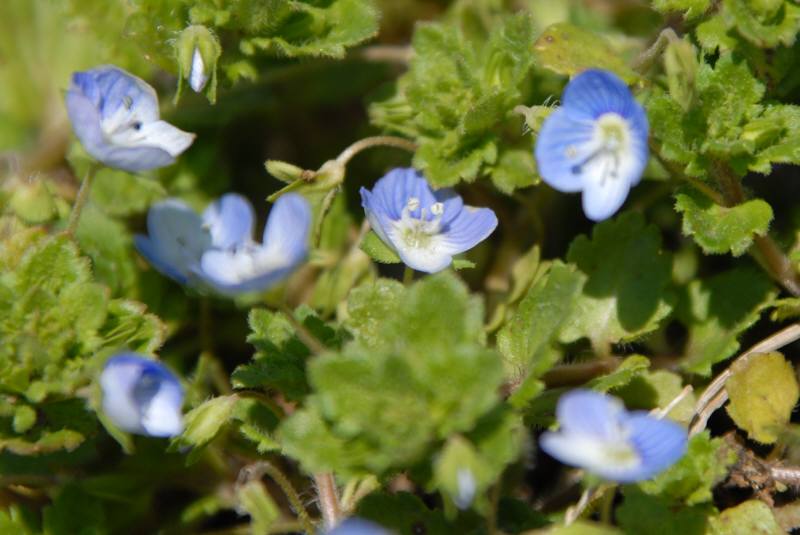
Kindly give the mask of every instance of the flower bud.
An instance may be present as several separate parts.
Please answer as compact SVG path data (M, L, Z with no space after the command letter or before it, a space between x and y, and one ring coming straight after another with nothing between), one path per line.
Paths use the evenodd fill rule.
M176 52L179 70L179 81L178 96L180 93L185 79L194 91L199 93L205 90L207 98L213 103L216 98L216 72L217 62L221 54L221 47L218 40L209 29L201 25L192 25L183 30L176 43Z

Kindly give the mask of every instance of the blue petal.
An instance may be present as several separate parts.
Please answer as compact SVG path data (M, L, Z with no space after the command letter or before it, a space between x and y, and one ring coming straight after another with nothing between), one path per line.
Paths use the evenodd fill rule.
M621 208L625 201L630 190L631 185L629 181L622 176L615 178L607 178L599 180L589 180L586 184L582 196L582 206L586 217L594 221L601 221L613 215Z
M577 119L593 120L605 113L614 112L629 120L642 113L646 125L646 116L641 106L636 101L624 81L614 74L608 71L592 69L583 72L574 77L567 85L562 96L562 107L568 110L573 117Z
M293 193L288 193L278 199L270 212L263 236L263 246L276 254L280 254L287 258L289 263L295 264L304 260L307 254L309 233L312 221L312 213L310 205L303 196Z
M133 172L142 171L165 166L175 162L175 156L190 146L194 136L158 120L159 114L157 97L154 90L144 81L116 67L104 66L87 71L74 73L70 89L66 92L65 101L69 118L76 135L90 155L107 166ZM118 123L138 123L146 136L125 137L124 142L114 142L111 138L119 134L109 134L103 130L108 119L118 127Z
M631 433L629 439L641 458L641 468L634 473L629 474L629 481L636 481L650 478L661 472L675 463L686 453L688 440L687 431L680 425L668 419L658 419L644 412L633 412L627 419L626 423Z
M580 173L576 172L576 165L585 160L595 149L592 145L592 140L594 129L594 123L573 118L565 108L561 107L552 112L546 119L536 141L535 153L538 170L544 181L556 190L567 193L580 191L583 187L583 181Z
M383 213L393 220L400 220L403 210L407 205L410 198L418 198L420 205L418 209L409 213L413 217L420 218L422 208L428 209L428 220L432 217L429 210L430 206L438 201L426 179L416 170L412 168L394 168L376 182L372 190L371 209L379 213Z
M454 255L469 250L489 236L499 223L495 214L490 208L477 208L465 205L458 214L442 231L446 242L449 246L449 254Z
M125 431L153 436L172 436L179 433L182 428L181 408L183 401L183 390L178 379L162 364L133 353L122 353L109 358L99 379L103 393L103 409L112 422Z
M224 195L205 210L202 218L211 235L213 246L226 249L242 245L252 241L255 215L252 205L245 197L234 193Z
M263 247L257 247L249 250L229 251L210 250L203 255L199 267L193 270L196 276L222 295L234 296L252 292L263 291L275 285L291 274L297 266L299 261L288 263L286 258L282 256L276 259L281 264L276 267L274 262L265 264L262 269L242 274L241 264L245 264L249 270L256 261L255 257L260 254L273 255Z
M147 221L149 237L137 235L133 241L139 251L158 271L182 284L186 284L193 267L198 264L202 255L211 245L211 235L204 229L201 217L183 202L175 199L169 199L155 204L149 209Z
M557 418L562 430L567 433L595 436L598 440L610 440L618 436L620 422L625 412L624 406L619 400L610 396L590 390L578 389L562 395L557 404Z
M388 531L373 522L358 518L348 518L334 529L327 532L326 535L391 535Z

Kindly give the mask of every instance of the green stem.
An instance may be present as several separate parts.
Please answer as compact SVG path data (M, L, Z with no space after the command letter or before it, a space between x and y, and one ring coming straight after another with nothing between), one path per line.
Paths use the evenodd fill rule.
M352 144L348 147L336 158L336 162L342 165L346 165L354 156L366 149L381 146L399 148L413 153L418 149L417 144L407 139L395 136L372 136L360 140Z
M646 72L661 55L670 42L678 41L681 39L672 28L666 28L660 32L655 42L647 49L640 54L633 63L632 68L640 74Z
M327 350L326 346L319 341L317 337L312 334L294 315L293 311L288 306L284 305L280 308L294 329L298 337L316 356L326 352Z
M336 196L339 192L341 188L337 186L330 190L323 199L320 209L320 212L314 230L312 242L315 249L319 249L321 240L322 229L325 218L331 207Z
M312 535L316 532L312 521L299 495L289 480L283 473L283 472L271 463L266 461L259 461L253 468L253 472L256 476L262 473L268 475L282 490L293 508L297 514L305 532L309 535Z
M403 283L405 286L409 286L413 281L414 275L414 269L408 266L404 267L403 279Z
M91 163L87 173L82 182L77 194L69 219L65 232L68 236L73 236L77 228L82 211L85 205L88 200L93 180L96 173L99 168L99 164Z

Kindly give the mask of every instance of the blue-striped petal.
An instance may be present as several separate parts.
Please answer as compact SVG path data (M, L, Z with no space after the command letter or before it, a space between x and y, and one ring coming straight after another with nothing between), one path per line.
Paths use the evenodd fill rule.
M626 423L630 433L629 440L640 456L641 462L641 468L632 480L649 479L673 465L686 453L688 441L687 431L680 425L668 419L659 419L642 412L633 412L627 419Z

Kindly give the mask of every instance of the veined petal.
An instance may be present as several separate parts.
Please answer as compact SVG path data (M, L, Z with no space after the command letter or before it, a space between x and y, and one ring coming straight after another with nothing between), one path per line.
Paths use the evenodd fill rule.
M200 216L184 203L175 199L168 200L157 203L150 208L147 221L149 237L139 236L135 237L135 244L140 253L159 271L181 283L186 283L192 267L198 264L202 255L211 245L211 237L208 231L203 228L203 221Z
M562 102L563 108L567 109L575 119L586 119L593 120L605 113L614 112L626 117L637 112L641 107L633 98L627 85L616 75L608 71L593 69L589 69L575 76L567 85L563 93Z
M552 112L546 119L538 136L535 149L538 170L544 181L556 190L567 193L580 191L583 187L583 182L580 174L576 172L576 166L588 158L597 148L593 140L594 124L585 120L573 118L563 106Z
M671 420L655 418L644 412L633 412L627 419L626 423L630 431L629 440L637 451L641 459L641 469L635 480L649 479L674 464L687 452L688 436L686 429Z
M470 206L464 206L458 214L443 230L445 242L450 248L450 255L459 254L472 248L485 239L494 231L498 223L495 213L490 208L478 208Z
M191 145L195 138L195 134L185 132L162 120L142 124L138 129L128 129L118 134L111 136L110 140L113 144L130 147L151 147L160 149L168 153L173 159L183 152Z
M271 256L286 258L286 263L292 265L301 261L306 257L308 249L308 240L312 219L311 207L306 199L298 194L290 193L280 197L275 203L269 215L263 237L263 245Z
M408 205L409 200L413 198L419 200L419 207L415 210L409 212L412 217L420 217L422 209L427 209L430 218L429 207L438 201L427 181L418 171L412 168L394 168L376 182L372 190L373 199L372 204L374 210L385 213L392 220L400 219L404 208Z
M388 214L385 210L383 204L375 203L375 198L372 192L362 186L360 193L362 200L362 205L371 227L381 239L384 243L391 244L388 233L391 228L391 220Z
M252 242L255 213L251 203L241 195L233 193L224 195L207 207L202 216L203 224L210 231L213 246L226 249L246 244Z

